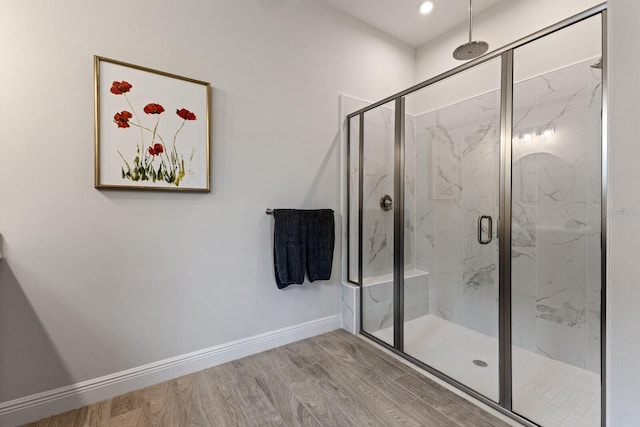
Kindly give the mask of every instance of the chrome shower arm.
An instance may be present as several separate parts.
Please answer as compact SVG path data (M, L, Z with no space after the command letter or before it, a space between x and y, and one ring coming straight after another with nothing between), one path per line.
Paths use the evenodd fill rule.
M472 0L469 0L469 42L472 42L472 18L473 14L472 13Z

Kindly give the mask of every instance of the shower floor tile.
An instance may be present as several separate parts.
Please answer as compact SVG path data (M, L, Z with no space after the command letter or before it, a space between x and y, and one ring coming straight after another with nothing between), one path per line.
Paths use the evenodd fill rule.
M514 346L512 354L513 364L513 407L515 412L543 426L600 426L600 376L594 373ZM498 343L496 339L433 315L427 315L405 323L405 352L493 400L498 401ZM393 328L386 328L373 334L387 343L393 341ZM486 362L487 366L483 367L474 364L474 360Z

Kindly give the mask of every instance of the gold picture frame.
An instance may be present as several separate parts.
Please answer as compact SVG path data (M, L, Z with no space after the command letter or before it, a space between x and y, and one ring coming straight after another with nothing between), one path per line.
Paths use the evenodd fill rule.
M94 55L95 92L95 189L182 191L201 192L210 192L210 110L211 88L210 83Z

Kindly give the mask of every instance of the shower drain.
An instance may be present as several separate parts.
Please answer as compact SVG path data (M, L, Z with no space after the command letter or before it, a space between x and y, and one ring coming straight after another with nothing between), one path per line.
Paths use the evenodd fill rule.
M487 367L488 365L485 361L477 359L475 359L474 361L473 359L473 364L474 364L480 367Z

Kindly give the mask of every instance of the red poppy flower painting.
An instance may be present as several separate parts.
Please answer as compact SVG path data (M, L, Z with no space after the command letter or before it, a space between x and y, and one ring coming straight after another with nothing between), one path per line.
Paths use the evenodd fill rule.
M120 81L122 82L114 81L110 90L112 94L120 95L129 92L132 87L132 85L126 81Z
M158 115L154 124L144 124L136 113L128 94L133 87L128 81L122 81L114 81L110 91L115 95L123 95L128 105L133 109L133 113L126 110L114 114L114 121L118 128L129 128L133 126L141 130L142 143L137 146L135 159L131 162L126 161L121 152L117 152L125 163L121 171L122 178L134 181L161 181L178 186L186 175L184 156L178 150L177 139L186 122L196 120L196 114L184 108L176 110L177 115L183 119L173 134L173 143L169 153L165 153L165 140L160 132L167 129L161 126L159 115L165 111L164 107L157 103L148 103L141 110L148 115ZM150 132L152 141L159 139L160 143L155 142L144 150L145 142L145 136ZM155 164L158 157L159 164ZM141 151L144 155L140 156ZM164 152L165 156L161 156Z
M148 152L153 156L155 156L163 153L164 152L164 148L162 144L157 143L152 146L148 147Z
M131 113L125 110L115 114L114 117L114 122L117 124L118 128L128 128L130 127L129 122L129 120L133 117Z
M165 111L161 104L151 103L145 106L143 110L146 114L160 114Z
M196 115L192 112L184 108L181 109L177 110L176 109L176 114L180 117L185 120L196 120Z
M164 189L196 191L209 191L210 168L209 161L209 120L196 120L198 115L204 118L209 116L210 87L208 83L96 56L94 60L96 75L96 188L124 188L145 190ZM168 111L176 114L164 114Z

